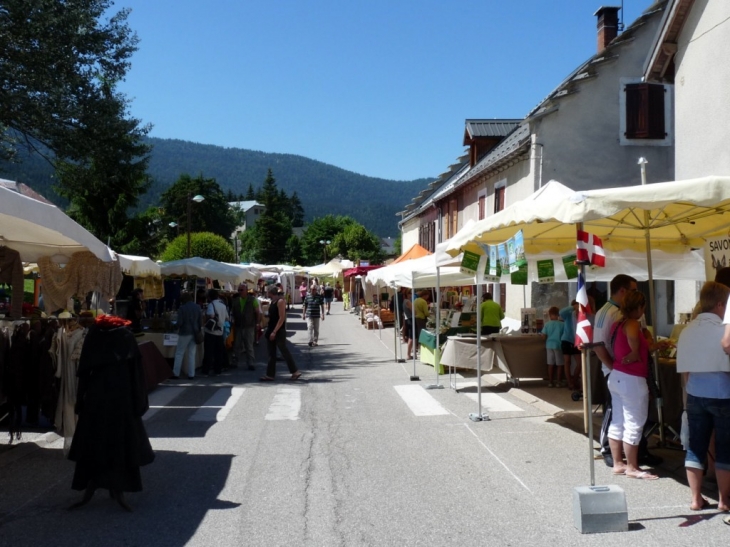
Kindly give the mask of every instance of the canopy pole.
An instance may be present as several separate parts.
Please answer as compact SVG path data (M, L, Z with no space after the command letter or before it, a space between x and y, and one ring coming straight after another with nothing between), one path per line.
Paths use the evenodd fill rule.
M656 342L657 332L656 307L656 302L653 279L653 268L651 250L650 219L649 212L644 210L644 219L645 245L646 248L650 306L651 310L650 315L654 341ZM663 415L663 401L661 396L656 399L657 416L659 423L659 430L660 444L664 446L665 440L664 424ZM644 187L647 183L646 170L646 166L648 162L645 158L641 157L638 161L641 171L641 182ZM657 381L659 377L658 360L658 354L656 349L653 349L653 357L654 377Z
M440 266L436 265L436 296L435 303L436 307L435 324L436 322L435 329L436 340L434 352L434 367L436 379L435 384L426 385L426 389L442 389L445 387L439 383L440 357L441 359L440 342L440 328L441 324L440 315L440 309L441 305L440 298Z
M581 364L583 384L584 406L584 416L586 418L589 458L590 482L591 486L595 486L595 474L594 449L593 426L591 376L589 352L593 344L583 344L581 352ZM580 274L585 284L585 263L579 264ZM583 223L581 222L575 224L578 232L583 230ZM576 320L576 333L578 326Z
M394 284L395 296L395 306L394 306L396 313L395 322L396 330L395 334L396 342L395 348L396 358L396 363L405 363L406 360L402 357L402 350L403 352L402 344L399 340L399 336L402 329L401 320L403 314L403 310L400 310L398 294L400 287Z
M477 400L478 408L477 413L473 413L469 414L469 419L476 422L485 421L489 421L490 419L489 415L482 412L481 391L481 350L482 346L481 331L481 298L483 286L481 283L477 282L475 300L476 308L477 336L476 341L477 351L476 349L477 365Z
M411 320L412 318L411 348L413 364L413 373L410 377L410 381L421 381L416 371L416 352L417 348L418 340L415 339L416 325L415 306L415 288L411 288ZM411 280L413 280L414 272L411 272Z

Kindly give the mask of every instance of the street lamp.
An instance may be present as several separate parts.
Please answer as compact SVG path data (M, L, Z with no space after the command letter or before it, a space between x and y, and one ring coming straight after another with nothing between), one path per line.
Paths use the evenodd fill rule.
M326 263L327 262L326 257L326 249L327 245L331 244L331 240L320 240L319 243L323 245L323 249L324 263Z
M201 203L205 198L201 195L196 195L191 197L191 193L189 191L187 198L187 258L191 258L191 202Z

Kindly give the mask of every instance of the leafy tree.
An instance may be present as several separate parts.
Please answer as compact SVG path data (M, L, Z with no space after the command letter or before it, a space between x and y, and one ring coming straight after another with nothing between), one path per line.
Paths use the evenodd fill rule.
M115 89L129 68L131 55L136 51L138 40L127 24L128 9L109 16L112 0L78 0L71 2L52 0L4 0L0 8L0 95L0 158L12 158L20 149L39 154L57 169L58 193L71 201L70 214L104 240L111 239L114 245L120 244L119 235L127 220L126 211L135 206L149 184L145 175L150 147L142 141L149 131L149 126L140 126L140 121L129 116L127 99Z
M331 251L333 255L341 254L349 259L354 261L361 260L367 260L374 264L382 262L384 256L381 247L379 237L368 231L365 227L358 223L353 222L349 224L332 240Z
M286 262L293 265L301 263L302 255L300 241L298 237L294 233L289 238L286 243Z
M131 218L117 238L126 242L113 248L123 254L146 256L156 259L170 240L160 208L156 207L151 207Z
M257 235L256 226L248 229L241 233L239 237L239 260L243 262L261 262L257 257Z
M327 258L338 255L351 260L363 259L376 263L381 262L383 258L379 238L352 218L348 216L341 216L328 215L314 219L309 225L301 239L301 245L305 264L313 264L320 263L324 256L324 249L320 241L328 241L332 242L327 246Z
M211 259L223 262L234 262L234 251L229 241L218 235L208 232L191 233L191 256ZM170 242L165 249L160 258L163 262L167 262L187 258L187 235L181 235Z
M161 204L164 211L165 224L173 222L178 225L175 230L187 230L187 215L189 206L191 222L190 232L210 231L228 240L233 232L242 222L242 214L229 206L225 195L215 179L205 177L201 174L193 179L187 174L182 174L176 182L161 195ZM196 195L204 196L204 201L197 203L188 201Z
M402 253L402 236L400 233L395 240L394 243L394 251L396 256L400 256Z

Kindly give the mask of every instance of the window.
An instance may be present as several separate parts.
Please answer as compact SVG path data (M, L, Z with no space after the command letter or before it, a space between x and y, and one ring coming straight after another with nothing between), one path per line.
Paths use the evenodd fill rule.
M483 220L486 216L486 193L481 193L478 197L478 220Z
M456 199L449 200L449 217L448 226L449 232L448 237L452 237L458 230L458 205Z
M659 84L638 83L640 84L627 84L624 89L626 98L626 126L624 134L627 139L664 139L667 135L665 128L665 87Z
M494 212L496 213L504 209L505 205L505 191L506 187L503 185L501 186L495 186L494 193Z

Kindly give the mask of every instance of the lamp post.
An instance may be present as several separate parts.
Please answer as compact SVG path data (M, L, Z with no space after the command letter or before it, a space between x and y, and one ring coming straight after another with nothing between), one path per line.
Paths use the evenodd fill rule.
M325 239L319 241L319 243L323 245L323 252L324 262L326 265L327 260L326 259L326 249L327 245L331 244L331 240L323 240Z
M205 198L201 195L196 195L191 197L191 193L189 191L187 198L187 258L191 258L191 202L201 203Z

